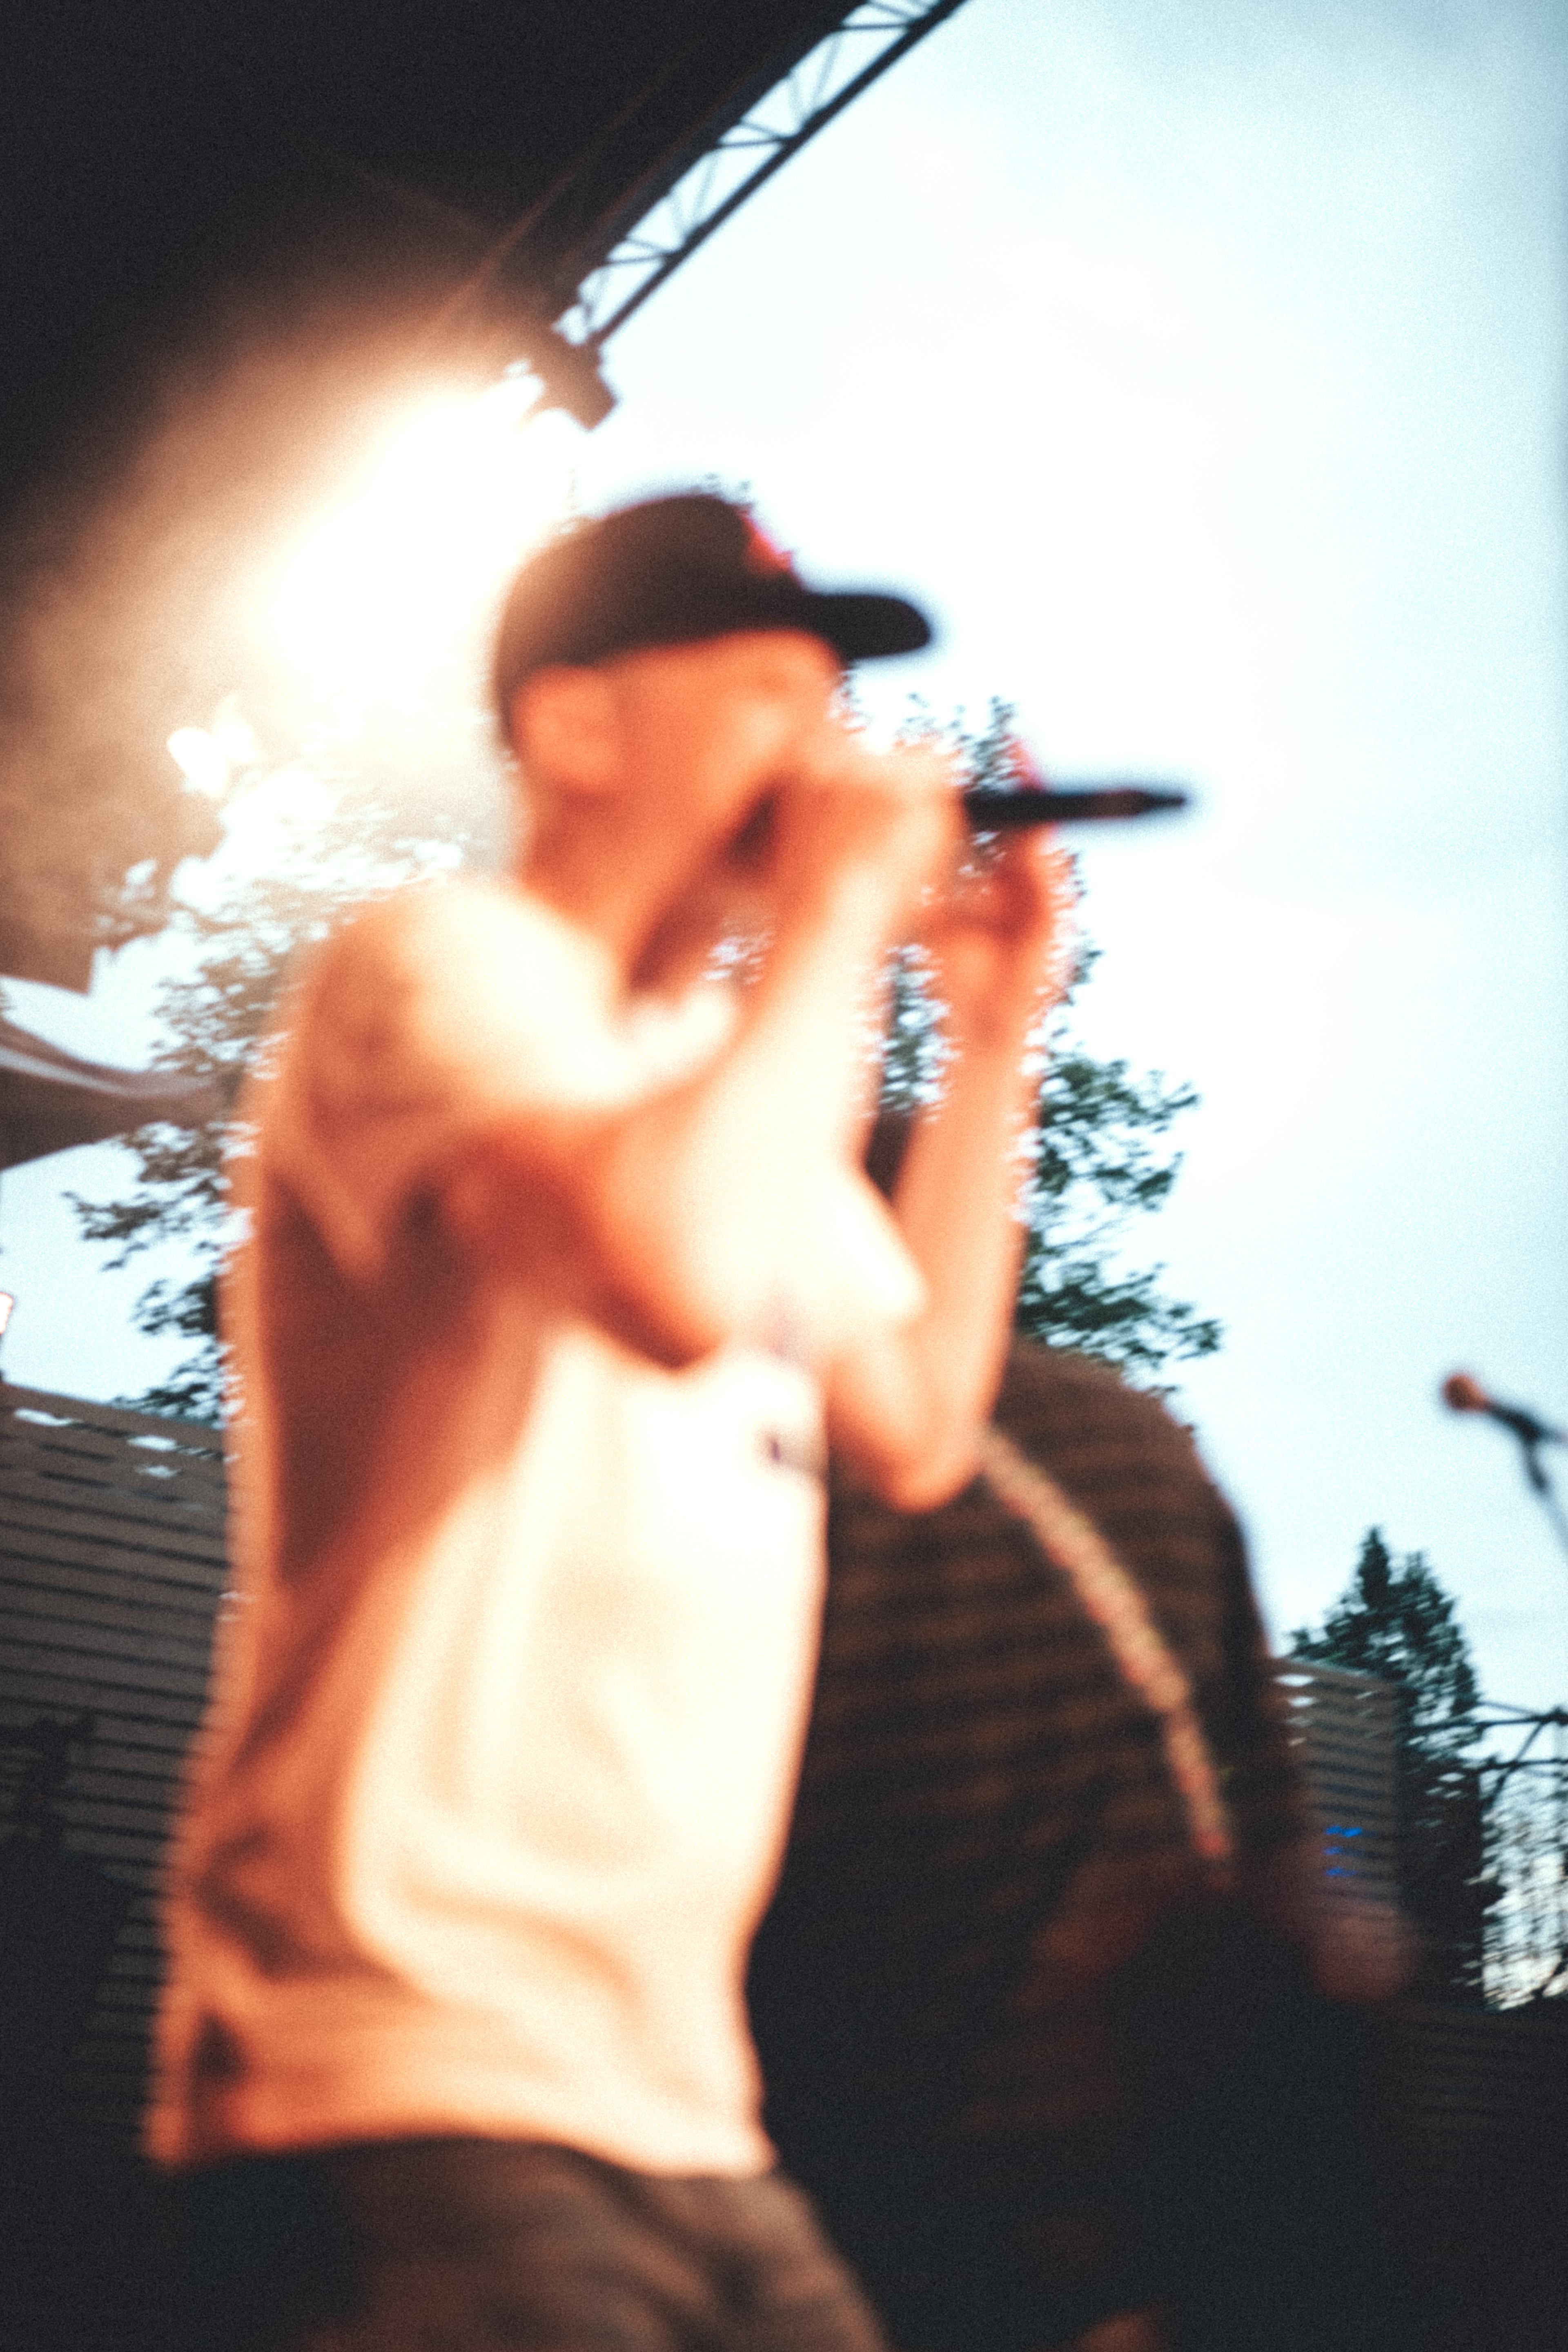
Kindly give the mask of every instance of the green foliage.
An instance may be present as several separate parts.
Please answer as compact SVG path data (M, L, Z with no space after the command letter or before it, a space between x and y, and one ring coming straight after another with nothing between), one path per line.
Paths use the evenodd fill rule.
M1128 1225L1163 1204L1179 1171L1180 1155L1162 1147L1169 1128L1199 1099L1190 1087L1168 1084L1159 1073L1133 1074L1124 1060L1100 1061L1072 1038L1066 1011L1049 1024L1043 1041L1044 1071L1034 1143L1034 1165L1026 1193L1027 1235L1016 1321L1021 1333L1105 1358L1134 1378L1157 1378L1169 1363L1215 1353L1223 1340L1220 1324L1160 1288L1163 1266L1126 1267L1120 1258Z
M223 1372L216 1330L216 1271L226 1231L226 1159L247 1145L235 1108L243 1076L268 1026L291 957L324 934L353 905L480 844L464 833L460 806L443 806L437 839L431 813L412 825L360 774L319 754L310 763L337 794L331 817L280 868L233 887L218 905L181 908L173 933L184 950L160 1003L175 1066L220 1084L226 1115L198 1134L156 1126L126 1138L141 1164L132 1191L111 1201L74 1200L83 1235L111 1249L115 1267L165 1240L195 1246L198 1266L184 1282L153 1281L138 1300L135 1322L144 1332L188 1337L194 1349L170 1376L131 1401L146 1410L221 1420ZM1024 1333L1100 1355L1138 1378L1155 1381L1170 1361L1208 1354L1220 1345L1220 1326L1160 1290L1161 1266L1127 1266L1121 1254L1129 1226L1164 1202L1180 1164L1163 1142L1171 1125L1197 1102L1193 1090L1091 1055L1073 1035L1069 1012L1060 1008L1037 1044L1043 1077L1024 1196L1028 1232L1016 1321ZM935 1098L947 1054L925 957L910 948L894 958L891 1017L884 1060L883 1101L907 1109ZM977 735L957 723L946 731L977 780L1002 780L1013 726L1010 708L997 700ZM942 732L917 710L908 732ZM1086 951L1076 986L1093 961Z
M1397 1687L1401 1745L1436 1761L1457 1758L1479 1738L1474 1717L1479 1696L1467 1644L1452 1599L1444 1591L1421 1552L1409 1553L1398 1566L1375 1526L1366 1533L1348 1591L1327 1612L1321 1630L1299 1629L1290 1638L1293 1654L1383 1676Z
M384 798L350 772L327 770L336 793L331 814L267 872L233 885L215 905L181 904L169 930L176 968L161 991L158 1011L172 1044L165 1063L216 1085L225 1107L219 1118L197 1131L154 1124L123 1138L141 1163L132 1191L109 1202L70 1196L84 1237L110 1247L110 1267L119 1267L164 1241L182 1241L195 1249L196 1270L177 1285L156 1279L139 1297L133 1319L148 1334L177 1333L197 1344L168 1377L123 1403L216 1423L222 1420L224 1370L217 1334L216 1271L227 1233L226 1163L247 1140L237 1107L243 1080L268 1030L292 959L323 937L350 908L387 891L458 853L400 818Z
M1135 1380L1156 1382L1170 1364L1216 1352L1224 1338L1220 1323L1161 1290L1162 1265L1129 1265L1123 1255L1131 1226L1164 1203L1180 1171L1180 1156L1164 1143L1173 1124L1199 1103L1194 1088L1091 1055L1073 1032L1072 1000L1092 970L1096 950L1084 946L1068 1000L1047 1021L1032 1048L1041 1076L1037 1122L1026 1139L1023 1202L1027 1234L1015 1323L1023 1335L1101 1357ZM895 957L881 1096L884 1108L914 1109L940 1095L946 1051L928 961L917 948ZM942 730L916 706L906 734L940 737L960 753L972 782L1005 785L1012 781L1013 709L997 698L978 733L958 721Z
M1321 1630L1299 1629L1289 1642L1295 1656L1380 1675L1396 1691L1401 1894L1405 1911L1419 1931L1422 1951L1418 1989L1427 1996L1476 2003L1484 1998L1486 1915L1500 1891L1487 1873L1489 1801L1482 1774L1467 1757L1481 1732L1475 1715L1480 1697L1457 1609L1419 1551L1396 1563L1376 1527L1365 1535L1350 1587L1326 1614Z
M931 959L920 946L906 946L896 950L890 960L889 1009L882 1044L881 1108L910 1112L938 1100L948 1052L932 989Z

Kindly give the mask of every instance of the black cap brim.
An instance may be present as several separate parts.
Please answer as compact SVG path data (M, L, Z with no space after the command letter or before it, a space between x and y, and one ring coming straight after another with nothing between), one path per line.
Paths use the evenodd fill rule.
M658 612L647 612L636 636L644 643L670 642L752 629L795 628L823 640L847 663L918 652L931 643L932 632L926 618L914 604L896 596L868 592L829 592L809 589L793 572L715 583L695 579L664 598Z
M899 597L869 593L822 593L806 591L804 599L817 617L808 625L848 662L910 654L922 649L931 644L932 633L926 617L912 604Z
M575 527L526 563L510 591L498 630L493 676L497 709L504 733L516 687L531 671L555 664L593 664L623 653L754 630L796 630L818 638L846 664L918 652L931 643L931 628L917 606L899 596L867 591L823 591L807 586L741 509L710 494L694 492L646 502Z

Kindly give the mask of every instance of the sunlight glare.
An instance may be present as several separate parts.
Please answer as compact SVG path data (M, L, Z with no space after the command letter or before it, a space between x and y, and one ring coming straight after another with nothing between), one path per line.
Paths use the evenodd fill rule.
M181 727L168 736L166 747L191 789L214 801L221 801L228 790L232 767L226 751L209 730L195 727Z
M266 586L265 625L300 676L322 694L374 707L413 699L479 647L500 587L529 549L563 515L572 498L571 444L558 414L533 415L539 386L527 372L514 368L483 393L434 391L394 419L365 453L353 478L293 543Z

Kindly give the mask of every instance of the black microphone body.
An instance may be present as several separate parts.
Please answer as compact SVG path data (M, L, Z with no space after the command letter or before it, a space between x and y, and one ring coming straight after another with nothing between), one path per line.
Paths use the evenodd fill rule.
M1183 809L1190 804L1187 792L1172 786L1111 782L1092 785L1058 787L1036 782L1022 782L1016 787L984 784L972 786L961 793L965 817L971 831L987 833L1042 825L1124 820Z

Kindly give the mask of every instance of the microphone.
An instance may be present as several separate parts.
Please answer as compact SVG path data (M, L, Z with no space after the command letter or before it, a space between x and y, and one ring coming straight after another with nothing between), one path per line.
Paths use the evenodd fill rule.
M1167 785L1120 781L1054 786L1039 774L1022 745L1015 741L1005 747L1004 759L1014 779L1012 782L974 784L962 793L962 803L970 830L985 833L1043 825L1131 819L1187 807L1191 797L1185 790Z
M1545 1423L1523 1408L1507 1405L1493 1399L1471 1375L1457 1371L1443 1382L1441 1391L1445 1402L1455 1412L1484 1413L1511 1432L1529 1449L1545 1443L1568 1444L1568 1432Z
M1041 825L1129 819L1187 807L1191 795L1179 788L1118 782L1093 785L1052 787L1042 783L1016 789L985 785L968 788L961 796L969 828L976 832L994 832Z

